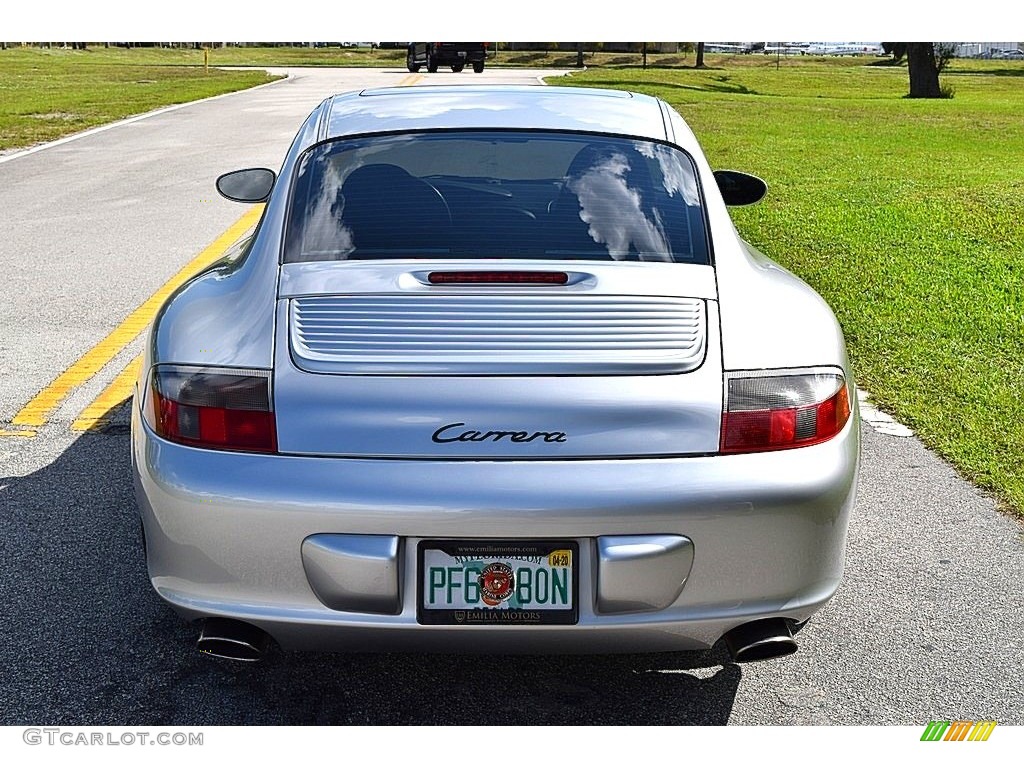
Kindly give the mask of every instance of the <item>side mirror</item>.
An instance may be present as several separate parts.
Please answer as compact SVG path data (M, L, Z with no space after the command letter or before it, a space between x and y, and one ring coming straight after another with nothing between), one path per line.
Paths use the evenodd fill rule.
M750 205L758 202L766 195L768 187L766 183L758 177L738 171L726 170L720 170L713 173L726 205L733 206Z
M268 200L276 179L276 174L271 170L264 168L250 168L226 173L216 179L216 188L223 197L236 202L251 203L264 202Z

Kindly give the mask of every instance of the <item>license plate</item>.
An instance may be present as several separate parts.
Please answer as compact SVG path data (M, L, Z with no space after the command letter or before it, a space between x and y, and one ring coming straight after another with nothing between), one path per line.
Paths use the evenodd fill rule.
M574 624L578 622L578 547L575 541L530 541L430 540L420 542L418 550L418 604L417 617L420 624L476 626Z

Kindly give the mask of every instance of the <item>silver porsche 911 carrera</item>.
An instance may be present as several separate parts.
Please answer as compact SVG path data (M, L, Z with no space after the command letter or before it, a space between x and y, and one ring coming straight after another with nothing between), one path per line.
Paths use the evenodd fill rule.
M758 178L734 171L712 171L681 115L656 98L626 92L544 87L416 87L349 92L323 101L300 128L279 172L252 168L223 175L217 187L229 199L267 205L256 231L226 259L194 278L166 303L153 325L138 383L132 422L133 465L152 585L183 617L202 623L199 649L228 658L259 659L274 641L286 649L548 652L619 652L710 648L721 639L737 662L771 658L796 650L793 632L830 599L839 585L860 457L856 400L841 329L817 293L738 238L725 206L757 202L767 189Z

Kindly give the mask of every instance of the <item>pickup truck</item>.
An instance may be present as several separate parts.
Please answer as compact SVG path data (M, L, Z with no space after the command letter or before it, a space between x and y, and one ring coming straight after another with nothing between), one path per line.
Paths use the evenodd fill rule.
M408 72L417 72L424 66L429 73L437 72L439 66L449 66L453 72L461 72L467 64L471 64L474 72L481 73L484 69L488 43L484 42L440 42L418 43L413 42L408 44L407 59Z

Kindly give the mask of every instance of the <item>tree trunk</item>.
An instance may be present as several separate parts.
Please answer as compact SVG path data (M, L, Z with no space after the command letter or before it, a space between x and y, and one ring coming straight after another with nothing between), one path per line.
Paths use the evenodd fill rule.
M577 58L576 67L582 69L584 66L584 44L581 42L577 42Z
M696 48L696 57L695 68L705 68L704 59L704 54L705 42L698 42Z
M910 87L909 98L942 98L943 94L940 89L938 68L936 63L933 43L907 43L907 57Z

